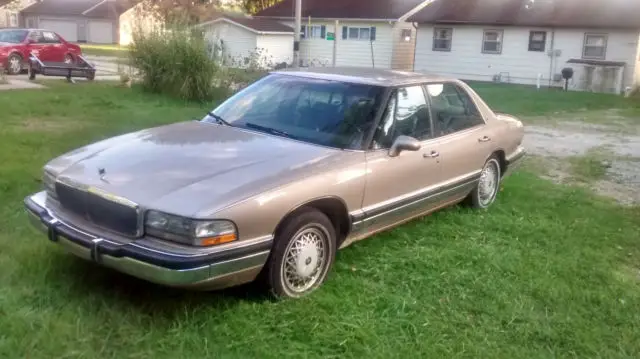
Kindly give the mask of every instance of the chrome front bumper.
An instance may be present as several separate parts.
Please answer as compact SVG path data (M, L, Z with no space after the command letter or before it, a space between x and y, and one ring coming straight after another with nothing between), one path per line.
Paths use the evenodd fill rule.
M58 244L67 251L81 258L154 283L170 286L204 289L219 289L252 281L258 274L267 260L274 239L270 236L236 243L232 246L221 246L217 248L203 248L201 253L191 253L160 251L156 248L149 248L139 243L149 242L149 239L124 243L79 229L71 223L64 222L46 206L46 192L40 192L26 198L24 202L32 224L47 235L50 241Z

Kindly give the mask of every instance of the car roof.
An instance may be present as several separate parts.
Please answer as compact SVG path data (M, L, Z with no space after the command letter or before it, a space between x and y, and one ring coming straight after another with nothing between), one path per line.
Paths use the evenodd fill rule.
M312 67L314 68L286 69L271 72L271 73L291 75L308 78L329 80L352 83L364 84L387 87L399 86L430 82L455 81L454 79L431 74L406 71L359 67Z

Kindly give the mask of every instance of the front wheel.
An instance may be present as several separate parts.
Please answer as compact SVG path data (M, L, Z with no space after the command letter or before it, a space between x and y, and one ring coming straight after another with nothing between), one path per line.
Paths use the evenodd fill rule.
M13 75L17 75L18 73L19 75L22 70L22 65L23 61L22 57L18 54L13 54L8 57L7 62L8 65L7 70L8 74Z
M314 209L305 209L287 221L277 235L275 240L275 244L266 268L267 272L267 282L273 294L278 297L299 298L317 289L324 281L335 259L336 247L336 236L334 227L326 215Z
M470 195L469 200L470 203L473 208L482 209L486 209L494 202L500 187L501 171L499 162L496 157L491 157L486 162L482 170L479 182Z
M67 54L64 59L64 63L68 65L71 65L75 63L73 55Z

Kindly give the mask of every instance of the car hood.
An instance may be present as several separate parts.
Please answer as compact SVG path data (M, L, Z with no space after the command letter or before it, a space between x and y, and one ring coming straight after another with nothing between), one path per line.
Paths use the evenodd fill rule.
M46 169L58 175L60 180L95 187L114 195L124 197L145 207L187 216L207 215L199 211L205 208L211 213L237 202L270 189L275 188L343 162L342 155L347 152L237 128L193 121L153 128L112 138L81 148L59 157L47 164Z

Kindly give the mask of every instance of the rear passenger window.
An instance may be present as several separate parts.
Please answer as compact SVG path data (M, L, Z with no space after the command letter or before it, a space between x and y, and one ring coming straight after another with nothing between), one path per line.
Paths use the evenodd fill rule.
M484 124L484 120L471 98L464 89L452 83L445 83L441 84L430 84L426 86L428 95L431 100L431 104L434 126L437 132L437 136L441 136L453 133Z

